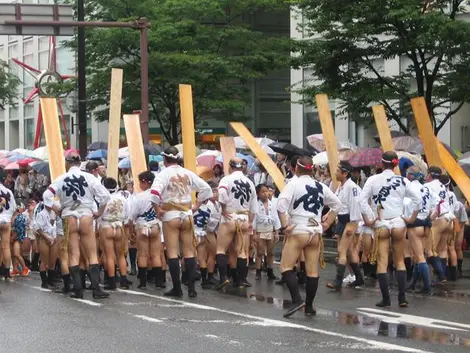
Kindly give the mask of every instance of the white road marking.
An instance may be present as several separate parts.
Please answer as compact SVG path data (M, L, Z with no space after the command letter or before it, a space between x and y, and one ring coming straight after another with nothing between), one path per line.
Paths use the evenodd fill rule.
M241 317L252 320L256 320L256 325L268 327L280 327L293 328L316 333L358 342L365 343L376 349L389 350L411 353L431 353L428 351L402 346L359 337L321 329L314 328L306 326L285 321L266 318L242 313L205 305L197 304L150 294L131 290L118 290L119 292L158 299L169 302L178 303L187 307L218 312L235 316Z
M210 334L205 335L206 338L210 338L217 339L218 337L218 336Z
M103 305L100 303L94 302L90 300L85 299L71 298L72 299L78 302L80 302L84 304L90 305L91 306L100 307Z
M399 313L372 308L358 308L357 311L361 314L380 319L385 322L389 323L400 324L406 324L436 328L452 330L463 331L470 331L470 325L457 322L446 321L437 319L418 316Z
M51 290L49 289L47 289L35 286L30 286L31 288L45 292L51 292Z
M162 323L163 321L159 319L154 318L143 315L131 315L134 317L146 321L154 323Z

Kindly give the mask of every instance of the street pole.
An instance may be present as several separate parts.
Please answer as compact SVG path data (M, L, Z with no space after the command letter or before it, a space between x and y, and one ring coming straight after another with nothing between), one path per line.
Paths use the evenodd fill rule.
M145 144L149 144L149 97L148 66L148 23L147 19L143 18L137 21L140 27L140 45L141 67L141 113L140 117L141 131L144 143Z
M87 136L87 118L86 95L85 57L85 27L78 27L77 32L78 45L77 49L78 73L78 118L79 150L81 158L86 158L88 141ZM77 0L77 15L78 21L84 21L85 17L84 0Z

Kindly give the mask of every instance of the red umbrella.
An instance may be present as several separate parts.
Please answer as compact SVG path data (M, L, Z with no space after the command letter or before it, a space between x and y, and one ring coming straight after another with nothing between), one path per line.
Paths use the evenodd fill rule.
M362 167L375 166L381 163L382 157L382 152L381 148L362 148L357 151L353 154L349 160L352 166L357 167Z
M37 160L33 158L26 158L26 159L19 161L18 164L20 168L27 168L31 162L35 162Z
M67 157L72 153L74 153L78 154L80 152L76 149L69 149L64 152L64 156Z
M9 164L3 169L8 170L18 170L20 168L18 162L13 162Z

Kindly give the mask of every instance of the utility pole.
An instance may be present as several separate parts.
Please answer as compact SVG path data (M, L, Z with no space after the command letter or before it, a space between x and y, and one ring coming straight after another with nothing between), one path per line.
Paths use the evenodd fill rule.
M81 158L86 158L88 141L87 134L87 118L86 95L86 74L85 51L85 27L80 26L77 30L77 38L78 42L77 51L78 86L78 124L79 150ZM77 0L77 19L81 22L85 20L84 0Z

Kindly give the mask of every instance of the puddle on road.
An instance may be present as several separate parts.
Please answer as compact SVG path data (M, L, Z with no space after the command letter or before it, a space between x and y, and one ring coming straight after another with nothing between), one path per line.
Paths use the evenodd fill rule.
M448 345L470 347L470 334L466 337L461 333L456 334L428 327L423 327L397 323L389 323L374 317L370 317L366 315L320 309L317 309L317 315L326 316L336 319L338 324L344 326L352 326L358 329L359 332L371 335L392 338L407 339L442 345ZM270 304L279 309L287 308L291 303L291 301L253 293L248 293L248 299L255 301L264 302ZM459 293L449 293L458 295ZM394 313L390 313L392 318ZM445 295L441 293L438 295ZM382 313L386 317L387 315Z

